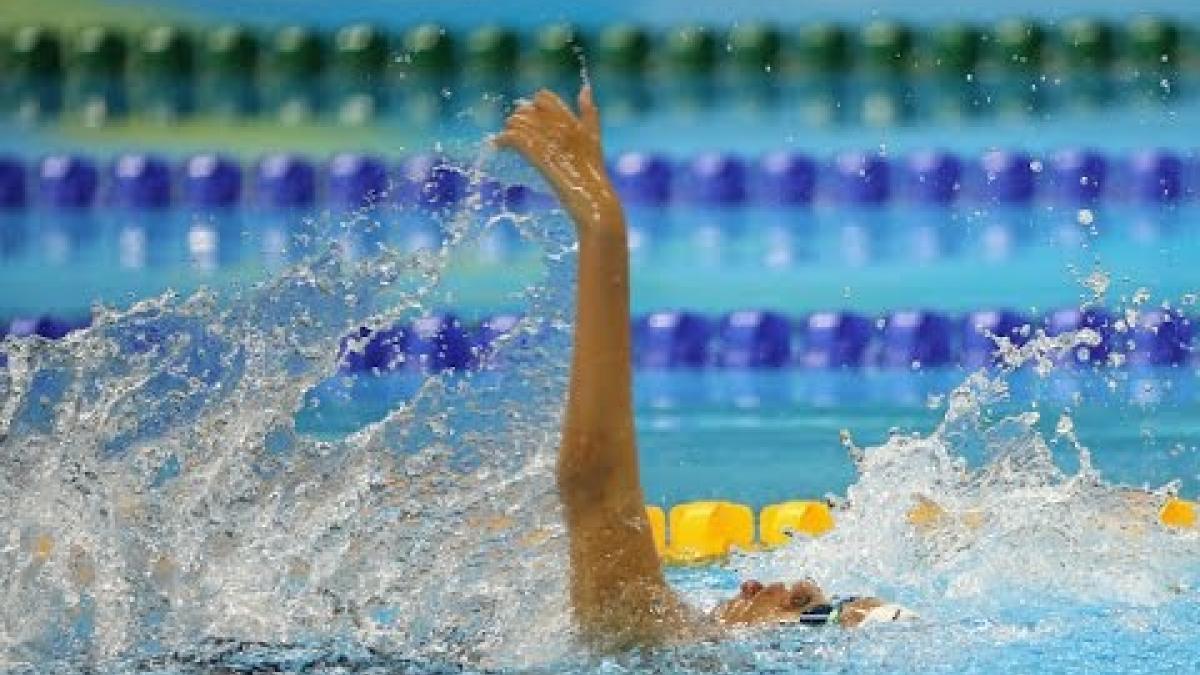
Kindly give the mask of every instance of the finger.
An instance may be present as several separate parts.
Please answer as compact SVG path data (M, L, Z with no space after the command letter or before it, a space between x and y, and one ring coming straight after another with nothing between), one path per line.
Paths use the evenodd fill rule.
M554 143L545 139L539 128L531 121L517 121L514 128L507 129L493 136L491 140L494 147L504 150L513 150L530 162L547 180L555 188L571 180L576 168L570 165L563 166L556 161L557 153Z
M536 140L549 146L561 146L565 143L563 130L559 124L548 124L542 116L532 115L524 115L511 117L505 128L523 133Z
M507 129L493 136L493 143L499 147L516 149L520 150L542 148L548 145L544 140L540 138L535 129L528 127Z
M522 115L532 115L537 114L537 110L531 101L522 100L514 107L508 115L508 119Z
M536 115L539 111L532 101L523 100L514 107L509 115L510 117L520 115Z
M521 107L508 116L508 121L525 120L535 123L547 128L561 127L561 123L556 119L556 114L530 104L531 105Z
M502 132L496 136L493 142L498 149L514 151L528 162L552 184L560 177L559 172L546 161L547 152L537 141L522 133L508 132Z
M547 144L537 138L536 134L515 130L506 130L494 136L492 142L497 148L516 151L543 173L552 172L557 175L559 172L548 159L553 154Z
M505 130L493 135L490 140L492 145L499 149L509 149L521 152L523 147L527 147L528 143L523 134L514 130Z
M533 111L520 111L509 116L506 120L505 127L510 128L517 124L525 123L526 124L530 124L534 123L537 113Z
M600 133L600 123L599 112L594 100L592 88L590 84L586 84L581 89L578 96L578 101L580 112L580 118L586 130L594 136L599 137Z
M536 121L527 119L517 119L510 122L507 129L527 136L532 139L541 138L544 140L544 129Z
M559 117L572 121L578 120L569 107L557 95L546 89L541 89L535 95L534 101L535 105L538 109L547 111Z

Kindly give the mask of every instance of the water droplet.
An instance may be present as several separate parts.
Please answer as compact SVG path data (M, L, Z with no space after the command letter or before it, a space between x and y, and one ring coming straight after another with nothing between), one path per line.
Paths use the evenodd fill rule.
M1104 295L1108 289L1111 282L1110 276L1102 270L1097 269L1082 280L1082 284L1090 290L1097 297Z

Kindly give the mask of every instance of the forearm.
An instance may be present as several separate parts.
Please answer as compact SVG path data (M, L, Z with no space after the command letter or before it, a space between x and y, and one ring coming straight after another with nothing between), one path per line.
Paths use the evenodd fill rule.
M620 228L602 234L587 233L580 236L576 318L568 409L568 415L577 428L588 431L609 427L612 422L632 414L631 389L631 352L629 322L629 279L626 238L623 223Z
M560 465L560 481L574 483L571 493L592 504L598 499L614 505L613 490L640 499L633 417L629 301L629 277L625 228L619 205L604 208L606 221L580 231L576 321L569 387Z

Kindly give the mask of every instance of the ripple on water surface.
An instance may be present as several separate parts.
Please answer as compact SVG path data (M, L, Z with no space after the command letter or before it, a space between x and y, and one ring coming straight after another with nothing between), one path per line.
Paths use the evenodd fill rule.
M874 593L909 604L924 617L915 624L856 631L778 629L736 636L730 641L600 659L580 655L572 642L565 597L565 544L552 477L569 339L573 266L568 225L557 216L484 215L472 199L463 209L446 217L447 243L439 250L406 255L386 248L365 258L347 259L334 244L257 287L226 295L160 296L121 311L101 310L90 328L53 343L30 339L7 343L9 365L0 377L0 574L6 596L0 614L0 666L27 672L96 668L148 672L479 672L644 672L970 671L1142 667L1145 653L1182 661L1194 653L1195 538L1149 526L1162 495L1122 491L1097 477L1081 447L1079 472L1068 475L1055 466L1032 412L1001 417L989 411L1008 396L1003 375L972 374L951 396L944 422L929 436L898 436L865 451L847 442L860 470L834 534L768 554L736 558L725 567L674 572L674 583L703 607L732 592L742 575L785 580L812 576L835 592ZM339 344L352 327L386 325L436 306L456 251L506 220L542 250L542 279L522 293L523 324L500 344L496 368L459 378L432 375L408 402L346 438L317 439L296 431L294 420L309 390L336 373ZM1052 368L1052 355L1096 340L1086 329L1006 349L1012 367ZM916 494L937 503L944 516L917 529L905 519ZM970 446L990 459L981 469L968 469L962 452Z

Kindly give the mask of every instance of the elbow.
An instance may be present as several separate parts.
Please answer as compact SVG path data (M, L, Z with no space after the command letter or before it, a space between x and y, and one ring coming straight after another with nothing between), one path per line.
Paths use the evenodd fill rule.
M571 509L582 507L591 507L611 501L613 495L616 491L616 468L609 462L594 462L585 466L575 462L560 461L557 477L557 486L564 505Z
M594 432L581 432L569 430L565 433L557 467L557 482L562 500L567 507L583 506L592 507L617 501L637 484L636 459L632 446L632 434L624 434L619 430L607 429Z

